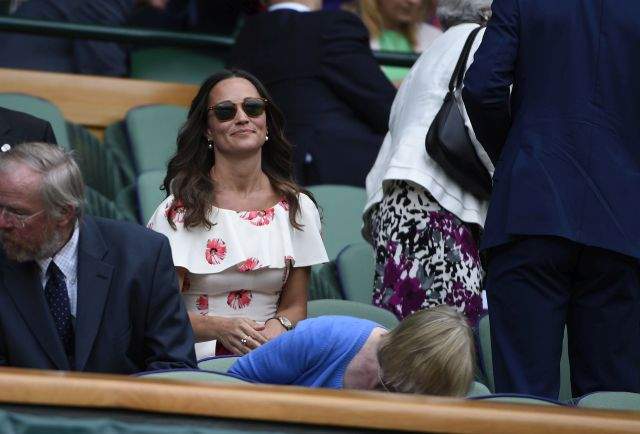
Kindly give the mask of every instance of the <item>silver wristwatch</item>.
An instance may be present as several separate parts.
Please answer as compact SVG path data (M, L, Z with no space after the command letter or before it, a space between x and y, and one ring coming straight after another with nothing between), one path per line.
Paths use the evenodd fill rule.
M268 320L274 319L278 320L284 328L288 331L292 330L294 327L292 323L287 317L283 316L277 316L273 317Z

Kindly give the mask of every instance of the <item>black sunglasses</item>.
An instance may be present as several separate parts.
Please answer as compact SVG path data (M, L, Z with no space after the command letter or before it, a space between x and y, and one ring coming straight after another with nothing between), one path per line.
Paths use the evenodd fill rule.
M222 122L234 119L237 113L238 108L238 104L231 101L223 101L213 106L208 107L208 112L212 111L217 119ZM268 99L260 98L247 97L240 104L245 114L250 117L258 117L264 113Z

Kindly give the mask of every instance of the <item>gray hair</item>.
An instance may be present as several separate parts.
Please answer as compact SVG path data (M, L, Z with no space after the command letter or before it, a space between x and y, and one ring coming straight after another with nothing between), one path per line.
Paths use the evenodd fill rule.
M493 0L439 0L436 12L438 19L445 30L455 25L463 23L471 23L484 24L489 18L491 14L490 8Z
M4 152L0 152L0 172L7 170L11 164L21 164L27 166L42 176L41 192L46 212L55 218L61 218L68 208L72 206L77 218L81 217L84 204L84 184L80 170L71 153L57 146L44 143L33 142L17 145Z

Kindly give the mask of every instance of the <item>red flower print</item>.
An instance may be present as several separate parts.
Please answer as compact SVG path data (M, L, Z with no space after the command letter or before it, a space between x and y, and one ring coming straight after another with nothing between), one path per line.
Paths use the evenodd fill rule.
M262 226L267 225L274 219L275 212L273 207L265 210L251 211L240 212L240 218L248 221L252 224L256 226Z
M228 294L227 299L227 304L232 308L236 310L242 309L247 307L251 302L252 297L252 293L250 290L246 290L242 289L244 290L233 291Z
M242 263L238 266L238 271L243 272L254 270L259 264L259 260L256 258L248 258Z
M286 199L284 198L282 198L279 202L278 204L285 210L288 211L289 209L289 205Z
M224 259L226 255L227 249L225 242L221 238L208 240L205 252L205 256L206 260L209 264L217 264L221 263Z
M182 202L178 200L173 202L165 208L165 216L172 220L175 223L182 223L184 218L185 208Z
M201 295L197 298L196 303L196 308L199 312L202 315L206 315L208 312L209 307L208 302L208 296L204 295Z

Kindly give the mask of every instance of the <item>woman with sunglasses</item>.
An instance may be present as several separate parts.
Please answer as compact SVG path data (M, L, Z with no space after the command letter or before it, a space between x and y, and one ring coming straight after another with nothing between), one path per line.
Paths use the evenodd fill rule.
M230 354L244 354L293 327L306 316L307 286L311 265L328 261L320 233L320 217L312 196L294 182L292 175L292 147L282 133L283 116L270 100L265 88L256 78L245 72L224 70L207 79L192 102L187 119L179 134L176 155L170 160L164 186L169 196L159 205L148 226L169 238L183 297L187 307L196 338L196 354L198 358Z

